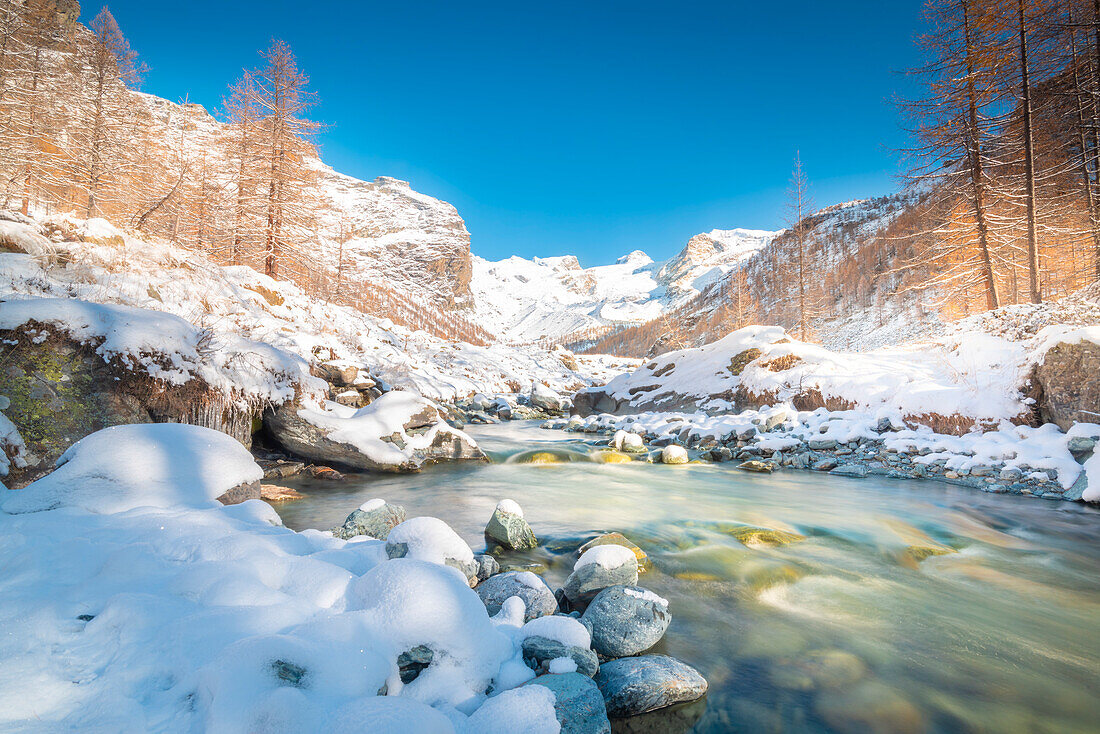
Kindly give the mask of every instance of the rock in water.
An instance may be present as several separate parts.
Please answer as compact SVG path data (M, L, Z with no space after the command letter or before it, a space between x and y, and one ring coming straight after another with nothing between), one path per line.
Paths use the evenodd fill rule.
M662 448L661 455L661 463L668 464L688 464L688 452L682 447L675 444L670 444Z
M533 407L550 412L561 412L563 405L562 397L555 391L540 382L535 382L531 388L530 397L530 403Z
M867 468L863 465L852 463L846 463L838 466L829 472L831 474L859 478L867 477Z
M631 549L618 545L611 544L597 546L586 551L575 564L573 573L569 576L564 586L564 593L571 603L578 604L586 603L602 590L611 586L636 584L638 580L638 565L636 556Z
M559 641L540 636L534 636L524 639L522 645L522 651L524 662L539 675L549 672L549 665L554 659L569 658L576 664L577 672L590 677L595 675L599 667L598 659L595 652L590 649L572 645L567 645Z
M757 460L749 460L738 465L737 468L746 471L758 473L770 473L774 471L774 466L765 462Z
M475 556L475 560L478 565L477 575L477 579L480 583L500 572L500 568L499 563L495 557L489 554L479 554Z
M525 685L542 685L554 692L555 702L554 707L563 734L611 734L611 728L601 691L590 678L579 673L568 673L559 675L542 675Z
M556 613L559 607L553 593L543 580L535 574L527 571L521 572L507 572L495 575L478 585L476 589L490 616L496 615L500 610L505 600L513 596L519 597L524 603L526 608L524 618L525 622L540 617Z
M582 621L591 632L593 650L607 658L617 658L636 655L650 649L661 640L671 621L667 600L645 589L634 586L614 586L603 590L593 599L582 616Z
M524 518L522 510L518 504L511 500L502 500L497 506L484 532L486 538L492 542L511 550L522 550L537 547L537 539L529 525Z
M671 657L651 654L617 659L602 665L595 679L600 691L603 695L608 715L612 718L622 718L642 714L678 703L695 700L705 695L708 685L702 675L693 668Z
M639 547L619 532L610 532L596 537L582 545L579 551L582 555L589 550L594 547L602 545L619 545L631 549L635 554L639 568L639 573L647 570L652 566L646 553Z
M342 526L333 530L333 535L339 538L346 539L362 535L381 540L386 540L391 530L406 520L406 509L399 505L392 505L381 499L376 498L368 501L348 515Z
M897 691L873 679L869 679L855 685L825 690L816 698L815 709L821 717L832 729L845 734L914 734L925 731L924 721L918 709Z

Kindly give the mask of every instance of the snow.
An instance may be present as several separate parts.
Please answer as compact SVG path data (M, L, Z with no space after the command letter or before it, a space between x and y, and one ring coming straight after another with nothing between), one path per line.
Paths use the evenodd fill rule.
M205 507L234 486L262 479L263 473L247 449L234 439L215 430L184 424L143 424L110 427L89 435L71 446L57 461L57 469L23 489L3 497L0 506L7 513L38 512L63 507L72 507L95 513L115 513L142 507Z
M362 699L346 704L333 713L323 730L333 732L374 732L389 734L456 734L454 724L442 713L423 703L404 697L377 696Z
M614 264L582 268L575 256L522 258L517 256L493 262L474 256L471 286L474 296L476 320L506 342L527 343L542 339L557 339L589 328L651 320L681 305L761 247L777 233L753 230L716 230L693 237L678 255L665 263L656 263L641 250L619 258Z
M554 705L556 699L552 690L540 685L529 685L507 691L491 699L469 718L470 734L515 734L520 731L526 734L559 734L561 729L556 717Z
M653 592L647 589L631 587L627 587L623 589L627 595L663 606L667 608L669 604L667 600Z
M628 564L637 564L637 558L632 550L621 545L608 544L593 547L585 552L575 563L573 570L577 570L587 565L596 564L606 569L615 569Z
M551 674L564 674L577 672L578 667L576 661L569 657L553 658L548 665L548 669Z
M21 468L27 465L27 449L24 441L16 426L0 411L0 477L7 476L12 465Z
M396 466L417 462L416 452L429 448L440 432L459 435L473 447L477 443L464 433L445 424L439 416L438 409L432 402L413 392L395 390L384 394L365 407L354 408L331 401L323 401L321 405L304 406L297 411L299 417L323 430L329 439L352 446L378 464ZM408 434L404 428L412 417L426 413L432 416L434 424L423 433ZM396 435L400 438L400 442L382 440Z
M633 360L602 356L577 356L533 346L519 348L500 344L481 346L443 339L310 296L292 283L272 279L245 266L216 266L202 254L159 240L123 235L123 244L45 240L37 222L10 219L16 215L0 212L0 241L19 240L27 251L46 255L0 252L0 289L5 295L0 315L6 324L41 317L91 338L110 338L107 350L175 380L190 374L232 385L243 395L286 397L291 394L291 377L318 386L308 380L308 362L335 359L364 368L375 378L436 400L450 400L480 392L488 394L511 392L536 380L559 392L569 392L588 383L601 382L638 363ZM83 222L66 214L42 220L64 222L66 231L81 231ZM163 326L165 335L159 344L143 339ZM36 307L32 299L49 299ZM576 366L576 371L565 366L563 359Z
M521 518L524 516L523 511L519 504L513 500L509 499L503 499L496 505L496 510L505 513L515 515Z
M574 617L563 615L549 615L533 619L523 625L519 632L519 641L531 637L541 637L559 642L567 646L578 647L588 649L591 644L591 638L588 629Z
M387 544L402 543L407 545L407 557L443 565L448 558L462 561L473 561L474 554L469 545L442 520L432 517L415 517L407 520L391 529L387 538Z
M517 572L514 578L520 583L532 589L540 590L547 586L545 582L537 575L529 571Z
M644 444L641 436L622 430L618 430L614 435L611 443L612 447L618 450L635 450L643 448Z
M1100 502L1100 451L1093 453L1093 456L1086 461L1083 467L1086 476L1087 486L1081 498L1087 502Z
M688 453L683 447L673 444L662 447L661 454L662 463L671 464L679 464L686 463L688 459Z
M982 422L996 422L1021 415L1029 409L1019 390L1032 363L1027 345L983 332L964 332L932 341L865 352L834 352L820 346L792 340L780 327L751 326L732 332L724 338L702 347L666 353L640 367L609 382L605 389L617 398L657 407L663 402L679 403L684 397L708 412L728 412L733 406L722 396L742 388L755 395L772 396L773 402L783 402L808 390L816 389L825 397L848 402L865 409L889 408L907 416L958 415ZM759 349L763 354L735 375L730 372L731 359L749 349ZM773 368L771 364L780 358L789 362L784 368Z
M384 499L378 498L373 498L362 504L359 509L364 512L370 512L385 506L386 502Z

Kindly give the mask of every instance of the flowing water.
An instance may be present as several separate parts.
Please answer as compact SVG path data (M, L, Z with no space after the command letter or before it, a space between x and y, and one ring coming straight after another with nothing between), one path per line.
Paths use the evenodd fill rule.
M332 528L363 501L377 496L405 506L411 515L433 515L446 521L476 549L485 547L481 532L500 498L519 501L543 546L521 557L502 558L502 565L538 565L552 588L560 586L571 569L577 546L598 532L620 530L647 552L655 565L638 582L668 599L674 621L657 649L699 668L711 685L703 702L615 727L621 731L862 732L1095 732L1100 730L1100 512L1077 504L989 494L933 482L841 478L791 470L765 476L738 471L729 464L676 466L575 462L546 466L507 462L508 457L537 447L591 452L593 438L542 429L520 422L472 429L495 464L437 467L413 475L370 475L342 484L305 480L288 484L307 492L307 498L278 508L290 528Z

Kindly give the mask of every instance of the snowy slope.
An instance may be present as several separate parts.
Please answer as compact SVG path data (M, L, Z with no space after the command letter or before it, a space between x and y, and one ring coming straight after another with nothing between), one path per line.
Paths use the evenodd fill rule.
M565 256L527 259L515 256L494 263L475 256L471 286L474 294L476 320L486 329L508 342L529 342L541 339L554 339L591 328L626 323L639 323L651 320L697 296L708 285L720 279L736 265L770 242L777 233L757 230L715 230L692 237L678 256L659 264L642 251L634 251L610 265L582 268L575 256Z
M273 362L259 353L285 355L276 362L343 360L358 364L392 385L416 391L430 398L446 400L479 392L494 393L527 390L536 379L559 391L569 391L586 383L606 381L616 371L633 367L629 360L572 356L567 352L551 352L534 347L482 346L442 339L309 296L292 283L272 279L245 266L218 266L199 253L161 241L139 239L116 229L104 220L81 221L65 215L33 222L20 215L0 211L0 237L9 251L0 253L0 300L33 298L78 299L94 303L110 303L173 314L209 332L217 345L251 354L244 362L259 365ZM236 377L235 384L245 393L264 393Z

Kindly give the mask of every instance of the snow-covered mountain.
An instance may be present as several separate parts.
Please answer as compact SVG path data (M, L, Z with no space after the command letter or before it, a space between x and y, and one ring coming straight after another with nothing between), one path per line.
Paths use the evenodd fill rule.
M522 342L558 338L593 328L649 321L685 303L773 239L778 232L741 229L715 230L692 237L680 253L666 262L656 262L644 252L636 250L618 259L614 264L583 268L574 255L526 259L515 256L496 262L474 256L472 284L476 322L505 341Z

